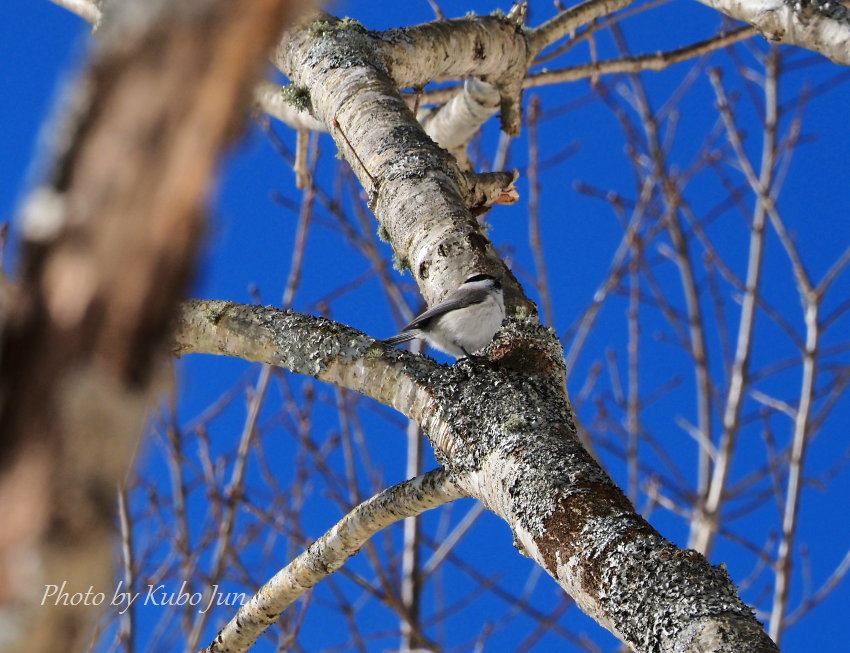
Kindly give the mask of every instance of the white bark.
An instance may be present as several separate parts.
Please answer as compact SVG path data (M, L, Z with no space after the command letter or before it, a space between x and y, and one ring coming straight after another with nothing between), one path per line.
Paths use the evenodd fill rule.
M769 41L800 46L821 53L837 63L846 65L850 64L850 10L834 0L814 1L808 0L699 0L704 4L718 10L731 17L751 24Z
M263 112L283 122L294 129L300 130L327 131L324 124L317 120L306 110L300 110L286 97L282 86L263 80L254 87L254 102L256 107Z
M395 522L417 515L466 495L444 470L440 468L389 488L357 506L305 551L268 581L221 631L212 643L205 649L204 653L241 653L248 650L265 629L275 622L283 611L309 589L338 569L350 558L355 555L370 537Z
M470 77L464 83L461 92L439 107L419 111L417 117L426 132L439 145L454 155L463 170L471 170L472 166L465 151L468 143L486 121L497 112L500 104L499 90L493 85L474 77Z

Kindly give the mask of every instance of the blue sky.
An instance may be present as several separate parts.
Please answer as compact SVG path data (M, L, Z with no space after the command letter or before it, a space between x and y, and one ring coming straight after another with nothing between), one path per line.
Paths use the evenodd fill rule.
M541 125L541 159L546 160L576 141L579 151L541 174L543 239L555 296L555 329L563 335L581 312L605 274L622 229L607 204L574 191L576 180L634 197L633 175L617 119L597 100ZM291 171L255 125L227 157L212 210L207 248L191 295L251 303L257 292L265 303L279 303L289 265L297 217L272 200L272 192L298 202ZM46 0L13 0L0 8L3 143L0 153L0 221L10 220L34 173L33 164L40 129L66 76L79 64L87 46L87 25ZM833 91L813 98L805 108L803 132L808 137L793 157L780 205L815 280L850 242L850 195L846 191L846 171L850 140L846 110L850 103L847 75ZM676 431L673 414L693 420L691 375L681 350L654 336L665 331L663 319L650 317L640 353L647 394L678 376L681 384L643 414L647 428L665 434L664 446L670 456L693 457L693 442ZM850 547L850 520L841 506L850 492L850 473L842 467L826 487L806 486L801 510L800 542L808 548L812 586L818 587ZM718 15L700 4L677 1L626 23L625 32L633 52L654 52L710 36L722 25ZM342 283L361 276L368 267L338 233L317 228L308 241L305 278L293 308L315 312L315 303ZM254 382L258 370L241 362L191 356L180 364L180 419L189 422L244 373ZM490 515L478 523L459 550L476 556L478 569L498 570L503 585L518 590L537 572L513 551L507 527ZM786 633L785 651L840 650L847 634L833 624L845 615L850 589L846 581L809 616ZM713 122L714 95L703 77L683 96L670 159L687 166ZM373 277L356 290L330 303L330 316L378 337L387 337L397 327ZM489 235L519 273L534 266L527 244L526 180L520 181L521 204L491 211ZM425 0L402 2L342 2L330 8L336 15L352 15L374 30L412 24L433 18ZM624 342L626 302L620 297L607 305L570 383L575 397L594 362L604 359L611 342ZM390 483L403 479L404 439L385 414L363 416L374 458ZM767 240L765 295L794 326L801 324L799 301L788 289L789 267L774 235ZM798 68L783 78L780 95L788 106L841 71L827 64L805 65L815 55L789 52L789 62ZM809 467L817 476L846 454L846 398L810 449ZM727 211L709 230L735 271L742 275L746 260L746 215ZM734 59L718 53L710 64L723 67L753 159L759 153L758 106L749 101L747 86L732 78ZM344 626L327 627L319 600L308 612L301 638L308 651L333 645ZM755 365L793 355L790 340L765 320L760 320ZM448 623L458 650L478 633L492 606L484 602ZM226 451L239 435L245 408L236 402L212 426L213 446ZM711 559L726 562L734 579L741 583L754 568L754 556L722 540ZM652 105L661 107L687 72L687 65L644 78ZM705 174L694 181L689 198L697 212L706 211L722 198L724 192L717 179ZM769 503L734 527L760 543L775 525L776 506ZM588 95L590 85L583 82L539 91L545 112ZM649 519L665 536L682 546L688 530L680 518L658 508ZM340 516L321 497L304 520L311 536L318 536ZM572 608L560 620L564 627L587 631L606 650L616 650L612 639ZM766 456L760 431L749 429L733 473L744 474L750 460ZM513 651L530 625L520 617L485 648L489 651ZM506 2L441 2L448 16L510 8ZM549 610L561 597L555 584L543 577L534 586L534 602ZM762 389L792 401L796 377L791 373L766 380ZM319 176L326 181L335 171L332 144L322 137ZM456 523L473 504L466 500L440 514L427 515L426 522L436 525L442 517ZM143 455L144 466L153 482L165 481L154 446ZM833 309L849 297L846 275L825 303ZM532 26L551 16L552 3L532 1ZM524 136L514 144L511 165L525 169L527 144ZM625 466L614 455L601 454L619 483L626 482ZM679 304L672 268L660 266L657 274ZM492 154L498 129L494 120L486 127L481 149ZM291 444L277 445L282 479L287 477L286 460L295 454ZM790 425L775 420L774 431L780 447L788 440ZM800 597L807 580L797 571L792 592L792 606ZM335 416L316 414L316 428L334 429ZM743 595L747 601L759 601L758 582ZM458 575L454 592L469 589L470 581ZM599 39L601 56L611 56L611 42ZM753 60L744 45L734 50L742 60ZM578 47L571 60L585 62L587 51ZM273 571L282 560L262 560L263 567ZM544 638L535 650L544 651L555 642ZM839 342L841 334L830 333L825 344ZM203 498L195 498L198 516L204 512ZM683 472L693 483L693 470L683 463ZM720 335L712 333L711 346L719 345ZM286 128L276 128L291 145ZM393 645L382 641L372 651ZM400 530L390 534L397 544ZM365 564L355 558L352 569Z

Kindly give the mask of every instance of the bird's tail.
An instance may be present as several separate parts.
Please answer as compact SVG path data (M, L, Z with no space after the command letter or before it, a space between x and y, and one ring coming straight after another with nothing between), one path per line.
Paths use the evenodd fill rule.
M414 331L407 331L381 341L385 344L389 346L394 346L399 344L413 339L417 337L418 332Z

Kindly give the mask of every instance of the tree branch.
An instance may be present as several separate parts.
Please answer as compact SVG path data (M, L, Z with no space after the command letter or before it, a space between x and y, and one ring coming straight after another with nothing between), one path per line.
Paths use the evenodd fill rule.
M483 124L498 111L500 104L500 94L496 87L475 77L466 78L460 92L444 104L436 108L422 110L417 113L417 117L428 135L439 145L453 154L464 170L472 170L466 151L468 143Z
M415 478L390 487L357 506L333 527L266 583L220 632L203 653L241 653L248 650L265 629L276 621L282 612L306 591L337 570L350 558L356 554L368 539L391 524L468 495L453 481L446 469L438 468Z
M323 123L312 116L306 109L300 111L285 95L284 86L261 79L254 88L254 102L257 109L277 119L296 130L310 130L322 132L326 132L327 128Z
M630 503L579 443L564 394L562 354L558 345L524 352L513 343L531 337L541 344L548 330L515 320L502 329L488 349L489 362L462 361L448 368L402 351L390 350L357 331L323 319L268 308L195 300L183 304L176 334L177 352L205 351L272 363L359 391L397 409L417 422L428 436L438 460L458 478L459 487L502 517L511 527L518 547L547 571L574 597L583 610L625 641L641 650L660 645L671 646L729 638L731 648L718 647L712 650L731 651L743 641L756 642L755 650L776 650L740 599L725 571L711 567L699 553L679 551L635 513ZM658 592L658 579L664 579L664 591ZM660 618L666 626L654 626Z
M61 108L65 123L53 133L58 150L48 180L31 195L24 208L18 294L4 315L0 353L0 547L0 613L8 650L84 650L90 633L91 606L63 603L43 609L38 587L64 581L73 587L106 587L113 577L114 492L142 430L172 312L193 270L203 220L205 199L219 154L242 124L250 87L271 44L280 34L286 3L282 0L211 0L198 6L159 0L140 3L115 1L111 20L105 22L90 65Z
M430 400L423 390L430 384L429 378L444 369L433 360L384 345L370 336L342 324L322 318L267 307L246 305L216 300L186 300L180 306L174 327L173 351L176 355L203 353L232 356L251 361L271 364L353 390L393 407L414 420L421 419L422 404Z
M512 135L519 133L521 84L532 59L527 38L511 16L475 16L471 17L432 22L412 27L388 30L380 34L374 46L381 51L384 64L399 87L420 88L433 81L478 77L498 88L500 96L502 130Z
M505 22L486 16L481 26L471 19L429 24L406 30L390 30L380 35L380 40L369 35L361 26L325 15L302 23L283 39L274 56L275 63L297 85L309 93L314 115L329 127L339 149L371 196L370 203L381 225L382 236L393 243L398 265L411 270L430 306L460 285L470 271L488 272L502 277L509 311L520 306L525 314L536 311L482 232L467 206L467 180L452 157L426 136L398 93L397 85L417 84L419 80L404 80L405 75L421 66L436 73L445 64L442 47L468 47L470 60L476 39L495 38L494 33L504 38ZM509 40L517 54L525 55L524 38L515 35ZM336 49L344 43L346 48L354 47L345 66L341 63ZM503 71L504 67L501 57L487 55L485 65ZM411 38L421 36L431 41L418 48ZM394 67L387 73L387 60ZM434 42L439 36L449 40Z
M588 0L563 12L536 28L531 39L531 51L535 57L545 48L567 35L603 16L611 14L631 4L635 0Z
M751 24L770 42L794 45L821 53L836 63L850 66L850 12L841 2L812 0L699 0L704 4L738 20Z
M523 83L524 88L531 88L551 84L578 80L605 74L626 73L636 73L644 71L660 71L670 66L714 51L753 36L756 32L755 28L749 26L734 30L676 50L583 64L567 68L530 74Z

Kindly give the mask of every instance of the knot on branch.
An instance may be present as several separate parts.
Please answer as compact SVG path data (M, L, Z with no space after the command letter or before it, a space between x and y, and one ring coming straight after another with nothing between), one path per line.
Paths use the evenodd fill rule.
M487 348L488 358L501 368L533 375L552 375L562 379L565 373L563 350L561 344L553 330L542 326L533 318L510 318L495 336L493 341Z
M520 173L516 170L509 171L482 173L464 173L462 179L465 183L464 191L466 203L473 215L478 216L484 214L493 204L513 204L519 200L519 194L515 186Z

